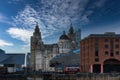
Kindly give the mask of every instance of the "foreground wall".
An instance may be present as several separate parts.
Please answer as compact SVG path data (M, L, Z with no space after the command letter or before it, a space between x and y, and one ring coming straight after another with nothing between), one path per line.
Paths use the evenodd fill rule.
M54 75L51 75L53 76L48 79L48 76L47 78L48 80L52 80L50 79L54 80L58 79L56 80L120 80L120 74L116 73L102 74L95 74L85 73L82 73L78 74L63 74L65 75L61 74L56 75L58 74ZM44 78L44 80L45 80L45 79Z

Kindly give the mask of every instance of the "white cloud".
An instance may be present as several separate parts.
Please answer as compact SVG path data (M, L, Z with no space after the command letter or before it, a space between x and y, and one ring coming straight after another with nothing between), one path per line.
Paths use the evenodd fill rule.
M11 4L17 4L19 2L23 2L25 0L9 0L8 3Z
M38 15L36 11L37 10L35 10L29 6L27 5L23 11L19 12L17 16L13 18L14 22L15 22L16 26L19 25L23 26L23 27L28 29L29 27L30 29L33 28L33 24L35 24L35 21L39 22Z
M0 40L0 45L1 47L6 46L13 46L14 44L1 39Z
M8 18L6 16L1 13L0 14L0 20Z
M39 0L39 3L37 3L36 7L33 8L32 6L28 5L27 4L23 11L18 12L18 15L12 18L14 19L15 25L19 28L10 28L8 31L10 35L14 38L21 40L25 42L29 42L27 41L31 38L27 38L30 36L26 36L23 33L27 33L29 34L30 32L30 35L32 30L33 30L36 23L35 22L36 20L39 24L39 25L42 35L43 38L49 37L49 36L53 35L61 30L61 31L64 30L70 26L71 22L74 24L80 23L78 24L82 25L86 24L90 22L89 17L94 11L90 8L89 7L87 11L86 8L86 7L89 1L90 0L50 0L52 1L46 0ZM104 6L102 5L106 2L102 0L98 0L92 3L95 5L90 5L94 8ZM17 30L21 32L24 32L18 34L18 32L16 32L12 33L13 30Z
M38 15L37 11L31 7L27 5L23 11L18 13L19 14L15 17L13 19L17 27L18 26L24 26L19 28L27 30L33 30L35 26L36 22L35 22L36 20L39 24L40 29L42 32L42 36L43 38L48 36L52 34L53 34L53 32L49 32L50 30L54 30L55 32L56 28L53 26L52 25L53 21L56 21L56 17L52 16L46 16L45 20L47 21L45 22L46 24L44 24L44 21L43 23L40 17L40 15ZM50 24L46 25L48 22ZM50 27L45 27L48 26Z
M1 13L0 14L0 22L3 23L13 25L13 24L6 15L5 15Z
M7 31L11 36L12 37L19 40L24 41L27 45L30 41L30 36L32 35L32 31L30 30L23 29L19 28L9 28Z
M0 22L5 23L7 23L4 21L8 18L6 16L1 13L0 14Z
M36 20L39 24L40 30L41 28L43 38L47 37L54 34L55 33L59 31L61 30L59 29L63 30L70 26L71 22L74 23L75 23L80 20L79 15L83 14L81 12L83 11L86 4L88 0L83 0L85 1L81 0L80 1L78 0L74 1L68 0L64 1L64 0L59 1L53 0L49 1L45 0L41 0L41 4L43 4L42 6L38 5L36 5L40 8L35 9L29 5L26 6L24 10L19 12L17 16L13 17L14 23L15 21L16 26L24 26L19 28L28 29L34 29L35 23Z

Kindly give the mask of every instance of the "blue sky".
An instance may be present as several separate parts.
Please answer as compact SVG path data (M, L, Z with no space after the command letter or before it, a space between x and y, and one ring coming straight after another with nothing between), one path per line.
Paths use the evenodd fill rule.
M120 34L120 4L119 6L120 0L2 0L0 3L0 48L4 50L8 53L23 53L30 52L30 35L31 37L36 23L35 22L36 20L39 24L39 25L42 35L43 40L45 44L47 43L49 44L58 42L59 38L59 37L62 33L63 30L67 30L65 31L67 32L70 25L72 23L75 30L78 30L76 29L81 28L82 34L82 39L90 34L98 34L111 31Z

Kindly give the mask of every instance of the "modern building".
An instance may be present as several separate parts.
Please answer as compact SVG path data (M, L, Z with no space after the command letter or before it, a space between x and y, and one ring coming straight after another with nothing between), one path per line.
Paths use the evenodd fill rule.
M50 61L50 66L52 67L56 67L57 70L61 69L61 71L63 71L65 67L80 67L80 61L79 63L80 59L80 55L79 52L80 54L80 49L76 49L78 50L73 50L67 53L63 53L56 56L52 59Z
M81 72L100 73L115 72L120 72L120 34L116 34L113 32L107 32L104 34L92 34L82 40L81 39L80 46L81 47L80 58Z
M48 71L53 71L54 69L54 68L49 66L50 62L49 61L54 57L59 54L63 53L67 53L70 52L70 51L75 49L78 48L77 44L76 39L75 33L72 25L71 25L67 36L64 30L63 33L60 37L58 43L52 44L44 44L41 37L41 33L38 25L36 25L33 35L32 37L31 35L31 53L30 64L31 62L30 67L33 69L31 70L35 70L39 71L37 70ZM78 39L82 39L80 38L82 36L80 36L79 37L79 38L76 38ZM81 33L79 32L78 32L77 33ZM80 34L79 35L82 35Z
M8 69L7 70L8 72L12 72L21 71L22 69L22 65L26 64L25 63L25 54L21 53L5 53L5 51L0 49L0 67L4 67Z

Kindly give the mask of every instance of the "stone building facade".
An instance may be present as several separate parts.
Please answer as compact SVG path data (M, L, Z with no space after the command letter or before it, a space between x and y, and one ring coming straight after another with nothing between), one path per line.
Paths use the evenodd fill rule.
M81 30L79 29L76 31L75 32L72 25L72 23L68 32L68 36L65 32L65 31L62 32L64 33L60 36L58 44L59 48L59 53L66 53L72 50L74 50L80 48L79 44L80 46L81 34Z
M39 71L37 70L49 71L54 70L53 68L49 67L49 61L58 54L61 53L66 53L72 50L77 48L79 46L75 46L79 44L75 44L77 43L76 40L75 32L74 31L72 25L71 26L69 30L69 32L67 36L64 30L63 34L60 36L59 41L59 42L55 44L44 44L43 40L42 42L41 33L38 25L36 25L33 35L32 37L31 35L31 56L30 63L31 61L30 66L32 69L32 70L36 70ZM78 36L80 40L81 39L80 36ZM78 32L77 33L78 35Z
M112 32L108 32L104 34L92 34L82 40L81 41L81 45L80 43L81 48L80 57L81 60L80 61L81 72L88 72L93 73L93 72L97 73L101 73L105 72L103 73L112 72L120 72L120 34L110 33Z
M70 51L71 49L71 44L70 40L66 34L64 30L63 33L60 37L58 44L59 48L59 53L66 53Z
M49 67L49 60L53 58L57 53L59 53L58 49L58 45L56 44L44 44L41 37L41 32L39 31L39 27L40 26L36 25L33 35L31 38L31 66L32 70L38 70L36 71L40 70L44 71L51 70L53 69Z

